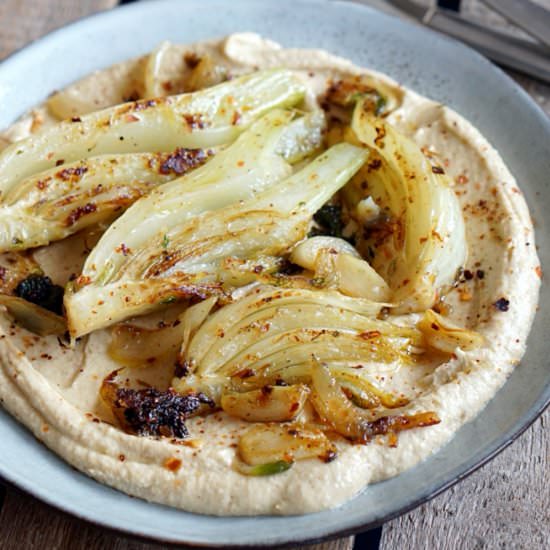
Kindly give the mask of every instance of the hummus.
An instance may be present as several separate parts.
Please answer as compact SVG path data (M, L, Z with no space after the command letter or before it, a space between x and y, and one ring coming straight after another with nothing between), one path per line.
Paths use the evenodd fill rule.
M451 359L435 366L421 363L394 372L380 373L379 380L387 388L412 398L402 412L435 411L442 422L436 425L400 433L397 446L390 446L384 436L377 436L369 445L354 445L338 440L338 458L328 464L315 459L298 461L285 473L264 477L244 476L233 468L236 444L247 423L220 412L187 420L188 440L140 437L123 432L98 396L102 380L119 366L107 353L110 331L98 330L71 349L53 336L38 337L15 324L6 312L0 313L0 400L5 408L33 432L35 436L76 468L101 482L138 497L199 513L222 515L303 514L338 506L372 483L397 475L430 456L445 444L462 425L478 415L503 384L524 353L526 340L536 308L541 274L535 246L532 223L520 189L497 152L473 126L454 111L404 88L401 104L387 119L393 126L439 158L451 178L465 218L468 257L462 277L446 297L454 321L485 336L483 348L466 352L457 350ZM295 71L308 87L310 103L327 88L327 80L371 72L321 50L285 49L254 34L235 34L225 39L188 46L169 46L158 77L167 93L180 93L189 72L189 55L209 55L233 75L264 68L284 66ZM79 116L85 112L120 103L143 93L139 76L147 59L137 59L91 75L62 92L73 98L79 112L69 112L55 97L48 107L41 106L2 135L6 143L18 140L61 117ZM34 251L34 258L55 283L65 284L71 273L79 273L87 245L81 234ZM139 379L167 388L172 373L155 366L139 371ZM391 87L399 86L383 75L374 75ZM155 321L171 315L169 310L155 316Z

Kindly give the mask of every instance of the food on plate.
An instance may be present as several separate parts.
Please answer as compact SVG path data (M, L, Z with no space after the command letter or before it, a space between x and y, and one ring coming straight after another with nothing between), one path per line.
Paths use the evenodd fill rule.
M421 96L386 77L320 50L286 49L255 34L243 33L193 45L162 44L149 55L95 73L51 96L0 135L0 398L4 406L65 460L100 481L133 495L195 512L220 515L301 514L338 506L372 483L396 475L436 452L464 423L480 413L521 358L536 307L541 274L530 216L519 188L500 157L472 125L450 109Z

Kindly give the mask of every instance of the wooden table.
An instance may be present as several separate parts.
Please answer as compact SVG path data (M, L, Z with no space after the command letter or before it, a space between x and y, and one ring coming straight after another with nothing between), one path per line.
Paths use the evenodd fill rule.
M548 459L550 443L547 428L550 422L550 412L548 411L514 443L490 463L445 493L413 511L383 526L380 546L384 550L431 549L547 548L550 540L550 501ZM0 503L0 549L85 549L148 550L159 546L129 539L68 516L11 487L6 487ZM94 12L114 7L116 0L0 0L0 59L32 40L65 23ZM517 75L512 75L541 105L550 116L550 87ZM464 8L478 17L497 25L506 26L502 19L484 10L477 0L463 0ZM354 544L354 536L329 543L312 546L312 550L350 550ZM375 533L366 538L358 537L356 546L362 549L376 547ZM550 9L550 0L537 1Z

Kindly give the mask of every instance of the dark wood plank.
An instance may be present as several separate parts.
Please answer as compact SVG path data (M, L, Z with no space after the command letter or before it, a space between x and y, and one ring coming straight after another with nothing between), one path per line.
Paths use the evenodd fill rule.
M381 542L381 550L405 549L436 549L443 550L508 548L539 549L547 548L550 537L550 493L548 489L550 481L548 465L550 450L548 427L550 423L550 411L547 411L525 434L488 464L448 491L424 505L384 526Z
M18 548L29 550L57 549L86 550L154 550L164 547L154 543L131 539L67 515L14 488L8 487L5 505L0 513L0 548L8 550ZM351 550L353 546L353 536L308 547L308 550Z
M77 19L105 9L110 8L117 4L117 0L0 0L0 59L19 48L52 30Z

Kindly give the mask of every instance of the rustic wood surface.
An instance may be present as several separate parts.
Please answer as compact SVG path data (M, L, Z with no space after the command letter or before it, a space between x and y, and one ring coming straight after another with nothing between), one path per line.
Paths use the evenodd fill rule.
M550 498L548 468L550 412L547 411L526 433L495 459L455 487L428 503L384 526L381 543L382 550L423 549L547 548L550 538ZM160 547L154 544L132 540L68 516L13 488L8 488L0 514L0 549L83 549L146 550ZM115 5L117 0L0 0L0 58L62 24ZM539 103L550 114L550 87L518 75L512 75ZM506 23L498 16L489 12L476 0L462 0L468 14L495 25L506 27ZM312 546L310 550L350 550L353 546L353 536L333 542ZM537 1L550 8L550 0Z
M117 4L119 0L0 0L0 59L50 31L56 29L64 24L99 11L113 7Z

